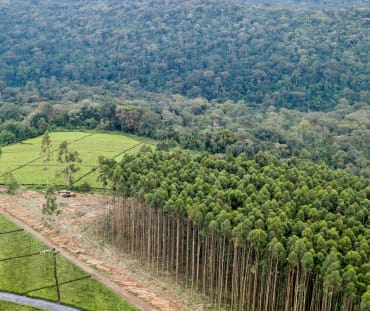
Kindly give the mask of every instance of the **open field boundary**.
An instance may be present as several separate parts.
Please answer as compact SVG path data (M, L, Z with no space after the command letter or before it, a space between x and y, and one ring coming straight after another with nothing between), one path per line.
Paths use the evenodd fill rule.
M64 165L57 161L56 156L59 144L65 138L71 150L78 151L83 162L76 165L81 169L74 174L73 184L78 186L85 182L88 183L91 189L102 189L96 179L98 165L97 160L99 155L109 158L115 158L118 162L124 153L136 153L142 145L154 146L155 142L148 141L128 135L116 133L104 132L88 132L78 131L58 132L50 132L52 143L52 152L54 155L51 161L47 164L42 160L46 157L40 154L41 150L41 136L15 144L3 147L3 155L0 161L0 184L6 184L6 174L11 173L15 179L17 183L30 187L39 186L44 187L47 181L57 187L65 187L65 183L62 171Z
M78 267L88 273L88 276L85 275L85 280L87 277L95 279L109 288L114 292L119 295L124 299L136 307L140 310L145 311L155 311L156 309L144 302L138 298L128 293L104 276L100 274L95 270L86 264L82 262L64 250L58 247L49 241L39 233L34 230L7 212L0 208L0 214L21 228L35 238L43 243L48 247L54 251L57 252ZM62 285L62 281L60 284Z
M83 175L77 178L74 182L74 183L78 183L80 181L84 178L96 171L98 168L98 166L94 166L90 171ZM115 159L131 150L132 150L143 144L143 143L140 142L134 146L131 147L117 154L113 157ZM97 189L101 189L103 188L99 188Z
M28 166L33 163L45 157L43 156L45 155L40 155L40 156L30 161L19 166L0 175L0 177L2 177L6 174L8 173L12 173L24 167ZM67 141L69 145L70 144L71 144L82 140L95 134L96 133L91 133L91 134L81 137L71 141ZM58 149L59 148L54 148L53 151L57 151ZM21 145L24 142L20 142Z

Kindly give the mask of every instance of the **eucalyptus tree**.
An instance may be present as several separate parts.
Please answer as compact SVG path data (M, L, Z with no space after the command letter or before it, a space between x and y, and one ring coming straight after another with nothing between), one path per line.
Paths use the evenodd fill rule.
M77 151L73 151L69 150L67 141L63 141L59 146L58 154L57 158L59 162L63 165L63 169L62 172L64 175L65 180L67 189L70 189L73 183L73 174L79 170L80 169L77 165L77 163L81 163L82 161L79 156L79 154Z
M45 162L46 176L46 182L47 188L49 185L49 168L50 162L52 158L52 143L48 130L46 130L42 138L41 148L41 152L44 158L43 159L44 164Z
M370 253L367 238L369 227L369 180L348 175L341 171L334 171L323 165L317 166L310 162L294 163L280 163L268 154L260 152L250 161L243 154L237 157L205 154L191 157L185 152L178 150L174 152L155 151L141 152L135 156L126 154L120 163L104 158L100 159L102 181L114 188L117 196L113 210L107 213L100 229L105 237L109 235L118 247L126 245L124 249L144 260L151 271L166 271L194 291L201 292L208 296L214 309L219 309L224 305L231 310L355 310L359 307L367 282L368 264Z

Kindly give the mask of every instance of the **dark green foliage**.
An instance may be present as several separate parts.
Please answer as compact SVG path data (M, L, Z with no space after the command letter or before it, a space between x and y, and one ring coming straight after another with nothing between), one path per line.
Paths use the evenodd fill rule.
M361 8L348 7L339 9L287 7L283 8L278 4L263 7L255 6L240 0L194 1L126 1L119 3L112 1L57 1L53 0L32 2L18 0L15 6L5 1L0 4L2 14L0 43L2 47L0 51L0 90L4 101L18 93L17 87L25 87L24 97L18 96L24 103L34 103L51 96L61 98L82 96L69 88L55 88L62 81L78 81L85 85L105 85L109 87L111 81L129 84L135 88L149 91L178 93L190 97L202 97L212 100L243 99L255 105L267 105L305 110L326 110L332 108L340 97L347 97L352 101L363 101L368 99L369 81L367 25L368 2L349 3L365 6ZM35 113L32 120L34 126L45 127L50 121L43 113ZM83 116L87 127L95 127L94 118ZM134 124L123 124L129 131Z
M315 8L304 6L310 1L284 1L267 6L255 6L240 0L194 1L127 1L120 4L109 1L104 3L69 0L62 4L54 0L31 3L19 0L16 5L1 2L3 32L0 37L0 119L0 145L10 144L43 133L56 127L74 129L118 130L153 138L190 149L199 149L214 153L246 154L251 157L260 150L267 151L280 158L298 157L328 164L333 168L344 168L356 175L370 176L368 139L369 133L369 69L367 27L369 10L367 1L313 1ZM294 6L280 6L294 2Z
M263 152L257 153L253 160L249 160L243 155L236 157L204 154L193 158L186 152L176 151L171 153L161 152L144 152L133 156L125 155L121 163L117 164L101 158L101 177L119 193L127 197L136 197L154 210L146 210L139 204L126 211L133 216L127 216L124 227L114 227L115 231L138 226L137 235L143 229L147 238L166 227L178 236L176 245L174 241L168 246L158 246L160 250L168 248L168 257L161 257L176 267L172 272L182 272L186 280L190 274L195 283L212 297L211 285L221 291L218 302L223 301L233 307L242 302L243 282L249 285L246 294L251 297L245 302L251 309L264 302L271 294L269 306L275 310L282 309L285 303L299 309L308 304L315 310L355 310L360 304L362 294L362 306L367 304L366 286L370 285L368 279L370 255L369 239L369 194L370 184L368 179L350 176L342 170L334 171L323 165L319 166L308 162L292 162L279 163L277 159ZM194 261L174 256L179 252L186 252L188 257L194 257L200 269L211 269L215 274L209 278L196 272ZM229 284L225 294L212 282L213 277L219 281L238 278L237 284ZM242 279L243 264L238 260L246 260L247 268L258 271L257 276L246 275L246 279ZM134 245L142 240L127 233L127 238L140 255L142 245ZM158 224L158 229L141 228L141 217L147 217L150 226ZM217 252L218 262L205 261L208 252ZM120 217L122 212L112 213L107 221L116 224L114 217ZM121 241L120 236L109 235L111 239ZM214 243L214 251L207 248L208 243ZM272 294L272 284L279 284ZM259 289L259 296L254 292L253 288ZM217 266L220 259L224 267ZM238 288L238 295L233 288ZM154 242L149 239L148 245Z
M169 147L167 142L166 141L162 141L158 143L156 147L156 150L159 151L169 151Z
M21 121L16 121L13 119L5 119L4 123L0 121L0 146L3 145L11 144L22 140L36 136L39 132L34 129L30 128L29 126L25 126L24 123L20 122Z
M45 202L43 205L42 211L43 215L52 215L57 214L59 213L58 209L58 205L56 201L56 197L54 192L55 190L53 186L48 186L48 187L45 192Z
M177 144L184 148L196 150L205 150L212 153L230 153L234 156L243 153L251 157L260 150L268 152L279 158L302 158L319 162L323 161L333 168L343 168L356 175L370 176L370 150L368 146L370 112L368 104L352 104L345 98L341 98L333 111L325 112L300 112L296 110L276 109L272 106L267 109L251 109L244 101L235 102L229 101L218 103L199 98L191 99L179 96L171 96L160 94L136 93L129 87L112 83L121 96L126 98L125 105L120 104L120 100L114 92L97 96L96 102L86 99L76 103L70 102L59 105L48 106L43 103L34 106L34 110L43 111L54 126L61 126L69 128L89 128L86 124L83 115L88 111L95 111L87 114L88 118L94 118L97 130L126 130L134 134L148 136L168 143L171 147ZM40 129L26 127L29 117L21 121L7 121L0 125L0 129L17 141L24 138L24 132L28 137L40 133ZM75 86L76 92L93 94L97 89ZM25 104L22 109L26 112L31 109ZM25 130L20 130L20 125Z
M91 191L91 185L87 182L83 182L82 184L78 186L78 189L79 191L87 193Z
M7 189L7 193L14 195L19 187L19 185L17 181L13 175L12 172L6 172L4 175L4 184L5 184Z
M361 311L365 311L370 310L370 288L368 285L368 289L367 292L364 293L361 299Z

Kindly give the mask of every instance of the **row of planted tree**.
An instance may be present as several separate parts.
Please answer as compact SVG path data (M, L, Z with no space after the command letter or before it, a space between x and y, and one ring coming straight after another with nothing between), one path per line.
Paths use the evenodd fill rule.
M266 154L260 153L251 161L242 156L225 159L207 154L192 159L188 154L179 151L172 153L144 151L136 156L125 156L121 163L117 164L111 160L100 158L100 179L115 190L116 195L110 208L101 215L98 230L103 237L109 240L121 250L135 255L144 261L153 272L167 271L180 283L211 298L212 310L224 308L232 310L368 310L370 299L370 250L369 246L370 232L369 223L370 191L369 180L350 176L343 172L308 164L288 163L282 164Z

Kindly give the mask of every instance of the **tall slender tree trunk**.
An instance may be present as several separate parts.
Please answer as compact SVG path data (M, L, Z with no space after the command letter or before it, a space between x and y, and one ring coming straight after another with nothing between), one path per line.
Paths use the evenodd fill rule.
M179 268L179 260L180 242L180 220L178 215L177 217L176 224L176 281L178 284Z

